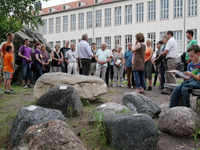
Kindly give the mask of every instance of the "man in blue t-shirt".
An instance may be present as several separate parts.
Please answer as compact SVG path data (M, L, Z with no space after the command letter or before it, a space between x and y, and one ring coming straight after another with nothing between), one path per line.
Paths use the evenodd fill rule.
M125 52L124 57L125 61L124 62L124 67L127 72L127 81L128 79L127 86L129 88L131 88L131 81L130 81L132 70L132 55L133 57L132 49L132 45L130 42L128 45L128 50ZM134 82L133 75L132 76L132 86L134 86Z
M176 87L173 91L171 96L170 107L170 108L174 107L179 106L180 101L180 97L182 97L183 101L183 106L190 107L190 91L193 89L200 89L200 59L199 61L200 53L200 47L197 45L193 45L189 47L187 51L191 61L193 61L188 65L187 70L188 71L183 73L187 76L188 76L186 81L182 82L182 84Z

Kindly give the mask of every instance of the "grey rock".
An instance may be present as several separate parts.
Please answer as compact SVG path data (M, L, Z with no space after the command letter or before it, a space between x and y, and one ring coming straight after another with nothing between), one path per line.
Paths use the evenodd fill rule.
M157 127L154 123L152 119L152 118L145 114L117 114L113 115L107 116L105 118L106 132L108 144L109 142L113 148L117 150L154 150L159 139L159 131Z
M124 94L122 99L122 103L126 106L133 112L136 113L134 112L142 113L146 114L153 118L154 117L160 116L159 115L161 111L161 110L153 101L146 97L140 94L133 92L131 93L126 93Z
M129 107L128 109L125 105L123 105L111 102L109 102L104 104L103 104L97 107L92 111L90 115L90 119L88 119L92 122L98 119L103 119L105 116L114 114L123 113L130 113Z
M56 109L60 110L63 114L67 116L78 115L82 112L83 105L77 92L73 86L69 85L58 85L53 87L49 90L49 91L40 97L37 102L37 105L42 107Z
M18 145L21 138L24 133L28 128L29 127L39 123L44 122L55 120L60 120L65 121L65 118L63 114L58 110L56 110L44 108L37 106L30 106L24 108L19 111L15 119L14 120L10 133L10 137L11 143L12 145L17 146Z
M78 138L65 122L58 120L54 120L56 121L45 122L37 124L28 128L22 137L19 145L17 149L20 150L87 150Z
M171 103L167 102L162 104L158 107L161 109L160 117L161 116L168 110L169 110L169 104Z
M185 107L173 107L167 111L160 117L158 126L161 131L164 132L169 133L174 136L191 136L194 134L194 130L197 122L199 123L199 121L200 121L198 116L192 109Z
M74 75L70 75L65 73L45 73L47 74L43 74L37 81L34 87L34 96L37 100L38 99L44 94L48 91L54 86L56 85L63 84L72 85L76 90L81 99L85 99L90 100L92 101L97 99L97 97L106 93L107 93L107 86L105 82L100 78L95 76Z

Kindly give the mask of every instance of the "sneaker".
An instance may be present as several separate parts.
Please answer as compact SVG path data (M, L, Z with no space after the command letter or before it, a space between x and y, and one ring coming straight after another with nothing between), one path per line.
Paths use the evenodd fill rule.
M113 87L116 87L114 83Z
M33 88L33 86L29 85L27 85L27 88Z
M7 94L16 94L12 91L7 91Z
M123 87L123 85L120 85L120 87Z
M7 94L9 92L5 90L4 93L5 94Z
M27 87L28 86L24 85L23 88L26 89Z
M147 89L147 91L151 91L152 89L152 87L150 85Z

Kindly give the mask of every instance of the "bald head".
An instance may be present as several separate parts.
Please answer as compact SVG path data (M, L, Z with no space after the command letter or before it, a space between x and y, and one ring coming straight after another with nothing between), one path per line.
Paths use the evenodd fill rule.
M107 44L106 43L102 43L101 47L103 51L104 50L107 48Z

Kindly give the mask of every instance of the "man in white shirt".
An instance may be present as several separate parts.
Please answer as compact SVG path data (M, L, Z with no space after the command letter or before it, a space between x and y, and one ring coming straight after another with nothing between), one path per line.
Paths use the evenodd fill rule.
M70 50L66 52L66 55L65 60L68 66L67 70L68 68L68 74L71 74L73 69L73 74L77 74L78 68L78 54L75 50L75 44L72 43L70 46Z
M174 69L175 69L175 68L177 64L178 51L177 42L174 38L173 36L173 32L171 31L167 31L166 36L168 40L168 41L165 48L164 52L161 53L161 55L165 56L166 60L166 70L165 74L166 78L165 83L172 83L176 84L176 78L174 74L170 72L167 72ZM166 93L164 88L163 94L167 94Z
M88 36L87 34L83 34L82 36L82 40L78 45L78 54L80 63L80 67L81 69L79 73L85 75L89 75L90 68L91 58L93 56L93 52L92 54L91 48L88 43Z
M110 53L107 49L106 51L107 45L106 43L102 43L101 47L102 48L98 50L96 54L96 59L97 63L96 70L96 76L100 77L101 75L101 77L105 82L105 77L106 71L108 64L107 64L110 58Z

